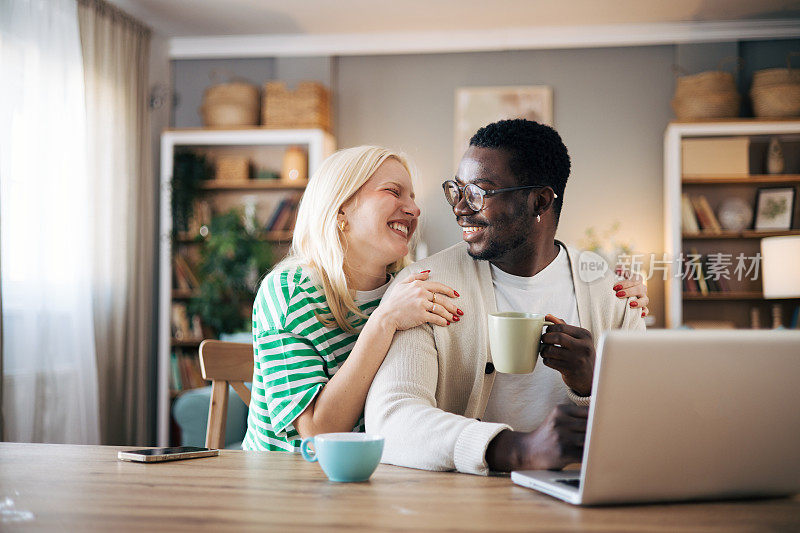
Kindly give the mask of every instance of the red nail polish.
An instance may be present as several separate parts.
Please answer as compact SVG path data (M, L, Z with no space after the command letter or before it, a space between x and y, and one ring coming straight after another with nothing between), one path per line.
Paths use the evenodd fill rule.
M428 273L431 271L429 270L425 270L423 271L419 272L421 273Z
M626 295L625 291L618 291L616 294L617 297L624 297Z
M455 296L458 297L460 296L458 292L456 291L454 291Z
M464 314L462 310L458 309L457 310L457 314L463 316L463 314Z
M622 289L622 288L621 284L618 284L613 287L614 292L615 291L618 291Z
M630 307L634 308L638 306L638 302L635 301L630 303Z
M448 327L450 324L450 323L448 320L447 323Z
M645 313L643 312L641 316L643 319L645 317Z
M460 319L458 316L454 315L453 315L452 320L456 322L461 320Z

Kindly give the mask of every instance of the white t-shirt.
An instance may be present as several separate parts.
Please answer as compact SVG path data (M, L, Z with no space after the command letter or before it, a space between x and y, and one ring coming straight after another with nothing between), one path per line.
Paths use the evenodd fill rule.
M567 389L559 372L544 365L539 357L533 373L527 374L511 374L497 373L482 421L505 423L517 431L531 431L539 427L556 405L568 402ZM498 311L510 311L551 314L574 326L580 326L576 297L568 257L562 246L556 259L531 278L511 275L492 265L491 270Z

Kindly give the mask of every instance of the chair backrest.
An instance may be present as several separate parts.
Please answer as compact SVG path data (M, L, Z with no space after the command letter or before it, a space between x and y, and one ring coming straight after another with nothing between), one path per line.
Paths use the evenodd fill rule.
M226 342L214 340L205 340L200 344L199 351L200 364L203 378L212 382L212 389L207 427L205 446L209 448L223 448L224 444L228 394L228 385L232 387L246 405L250 404L250 390L243 384L252 379L254 364L252 344L242 343Z

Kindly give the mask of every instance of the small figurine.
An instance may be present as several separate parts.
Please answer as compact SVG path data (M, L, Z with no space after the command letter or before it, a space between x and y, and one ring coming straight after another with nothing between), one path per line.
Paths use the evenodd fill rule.
M777 137L772 137L772 138L769 144L767 156L767 170L769 174L779 174L783 173L785 166L785 162L783 154L782 146Z

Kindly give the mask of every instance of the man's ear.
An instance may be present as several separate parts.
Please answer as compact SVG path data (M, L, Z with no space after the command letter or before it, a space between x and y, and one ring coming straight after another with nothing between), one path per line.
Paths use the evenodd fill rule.
M530 207L529 212L531 212L535 215L543 215L552 208L555 198L553 191L548 186L535 192L529 196L529 201Z

